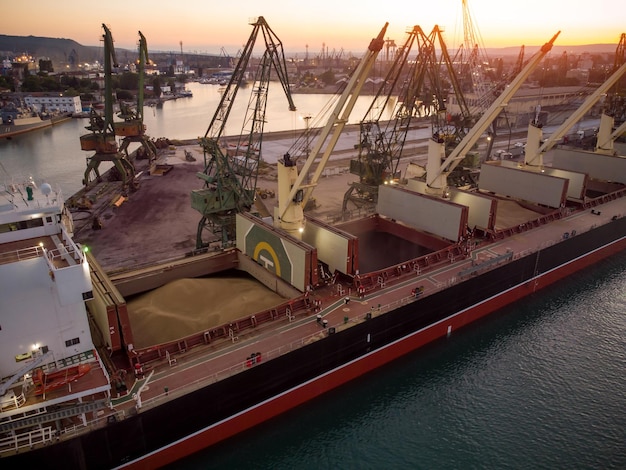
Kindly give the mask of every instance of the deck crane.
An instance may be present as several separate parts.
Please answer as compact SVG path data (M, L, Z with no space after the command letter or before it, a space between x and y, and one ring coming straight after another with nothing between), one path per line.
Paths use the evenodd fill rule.
M448 176L462 160L506 105L510 99L545 56L552 48L554 42L560 33L560 30L545 44L541 48L537 53L532 56L518 75L493 102L470 131L448 156L445 155L445 141L438 136L434 136L429 140L426 179L427 191L434 195L445 196L448 183Z
M598 132L595 153L613 154L615 152L614 147L614 143L617 138L626 132L626 94L623 85L623 80L615 85L612 93L608 94L601 120ZM617 70L620 65L626 63L626 33L622 33L616 51L614 63L614 69Z
M144 94L145 68L149 61L146 37L139 31L139 37L138 50L139 54L138 63L138 91L136 104L135 108L125 103L120 103L120 111L118 115L123 121L114 123L115 136L123 137L120 149L129 159L128 150L129 145L133 142L140 142L143 156L149 159L150 163L156 161L157 150L154 144L145 133L146 127L144 124Z
M618 53L612 75L590 95L586 99L580 107L575 111L542 143L542 126L535 120L529 124L528 137L524 161L525 165L543 167L543 155L557 144L560 140L593 106L598 100L607 94L612 87L616 85L621 78L626 72L626 60L618 61L619 55ZM606 149L598 153L612 153L612 141L620 134L613 131L613 140L607 142L611 137L611 133L615 118L609 114L610 110L605 109L601 119L601 130L598 135L598 143ZM622 132L626 126L621 125ZM605 150L610 147L610 151ZM624 34L621 39L624 40Z
M388 26L386 22L378 36L372 40L365 54L353 72L325 125L322 129L308 157L299 173L295 161L288 153L277 163L278 175L278 204L274 212L274 225L295 237L299 238L304 228L304 215L303 211L344 128L372 67L385 42L384 35ZM309 183L305 183L305 179L314 165L316 165Z
M90 176L93 171L97 180L101 180L99 169L100 163L104 161L112 162L117 170L122 183L122 189L124 193L131 189L135 189L134 184L135 171L132 163L125 154L120 152L117 145L114 125L112 81L112 69L118 65L113 42L113 38L109 28L103 24L104 57L105 99L104 117L100 116L93 108L90 114L90 124L86 128L92 133L80 136L81 149L87 151L96 151L94 155L87 159L87 168L84 174L83 184L87 186L91 181Z
M295 111L296 108L291 96L282 44L263 17L258 17L252 24L253 30L240 56L204 137L200 139L204 154L204 171L197 175L204 183L203 188L191 192L192 207L200 212L202 217L198 225L196 245L198 249L205 248L214 240L220 240L223 247L235 241L235 213L250 210L255 200L257 176L261 157L261 148L269 82L272 68L276 71L288 101L290 111ZM236 96L246 76L247 67L259 32L263 34L265 49L257 71L244 121L244 126L235 147L225 148L220 140L223 136L225 126Z

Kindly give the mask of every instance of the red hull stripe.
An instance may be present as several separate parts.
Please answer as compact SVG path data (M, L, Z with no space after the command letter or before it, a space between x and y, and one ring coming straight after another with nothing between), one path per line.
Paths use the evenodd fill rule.
M150 469L168 464L215 444L292 409L383 365L435 340L450 334L454 330L469 324L480 318L547 286L626 248L626 236L612 243L581 256L555 268L441 320L323 374L219 422L213 424L168 445L145 455L118 468L137 469Z

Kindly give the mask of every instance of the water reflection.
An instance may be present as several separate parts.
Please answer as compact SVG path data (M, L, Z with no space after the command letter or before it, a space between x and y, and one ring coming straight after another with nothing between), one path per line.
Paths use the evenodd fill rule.
M33 177L38 183L44 179L54 185L59 185L66 198L82 187L83 174L86 168L86 159L92 153L80 150L79 136L88 132L85 128L89 123L87 119L73 119L64 123L28 134L17 136L10 140L0 140L0 177L3 181ZM144 109L144 117L148 135L154 138L164 137L185 140L204 136L221 98L220 86L191 83L186 87L193 92L193 97L167 101L161 105ZM294 130L294 139L305 130L306 122L302 117L308 115L313 117L311 125L323 125L325 119L321 111L329 108L329 103L333 96L329 94L297 94L293 96L298 111L289 112L287 100L279 86L269 90L267 103L265 132ZM241 132L251 87L240 89L234 104L223 135L235 135ZM351 115L350 123L358 123L369 108L373 96L360 96ZM392 113L390 108L386 113Z

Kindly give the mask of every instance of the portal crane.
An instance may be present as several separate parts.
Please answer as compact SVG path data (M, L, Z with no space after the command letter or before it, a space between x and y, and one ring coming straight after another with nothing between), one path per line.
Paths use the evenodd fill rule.
M343 211L347 210L349 201L357 207L373 206L377 203L379 185L388 183L397 176L397 170L412 119L418 115L419 105L424 99L424 94L432 95L435 111L432 119L433 133L444 137L447 145L455 145L464 134L464 129L472 119L453 68L453 64L438 26L427 36L418 25L408 32L406 43L399 49L394 62L360 125L359 152L358 158L350 162L350 172L359 176L359 181L352 184L344 196ZM441 64L445 65L451 83L457 94L462 115L453 117L448 114L446 107L447 88L442 81ZM381 122L383 112L387 110L397 96L393 119L385 123ZM416 60L408 60L414 45L418 45ZM373 113L374 107L378 107L378 113L374 119L368 119ZM437 40L442 57L437 57ZM387 93L383 100L378 99L386 89Z
M364 85L369 73L385 43L384 36L389 23L385 23L378 36L372 40L365 54L352 74L336 104L326 124L321 131L308 157L299 173L296 164L289 154L285 154L283 159L278 161L278 204L274 212L274 225L294 236L299 238L304 226L304 216L303 209L310 198L313 191L348 120L350 114ZM304 182L311 169L316 165L309 183Z
M608 94L606 100L597 137L596 148L596 153L614 154L614 141L626 131L626 94L623 85L623 80L615 85L612 93ZM615 70L622 64L626 63L626 33L622 33L616 51L614 65ZM617 128L613 129L616 124Z
M135 189L134 184L135 171L132 163L125 154L119 151L115 137L113 109L112 74L112 68L118 66L112 35L108 27L103 24L104 60L105 98L104 117L100 116L93 108L90 114L90 125L85 128L92 132L80 137L81 149L87 151L96 151L94 155L87 159L87 168L84 174L83 184L87 186L92 181L90 177L93 172L97 181L102 180L98 169L101 162L106 161L112 162L117 170L122 182L122 189L124 193L129 189Z
M419 45L427 40L420 26L415 26L408 32L406 42L398 49L393 62L385 78L360 123L360 129L357 159L350 160L350 173L360 176L358 181L351 184L343 199L343 212L347 211L349 202L359 208L376 204L378 197L378 186L395 177L411 119L417 111L418 99L413 91L422 87L414 84L423 77L416 71L423 62L418 55L417 60L409 61L409 55L417 43L418 51L424 51L427 45ZM386 126L381 120L383 115L397 95L398 98L395 105L395 119L387 121ZM376 112L375 118L369 118ZM384 43L389 46L389 39ZM386 89L386 95L382 96Z
M286 64L282 44L263 17L259 17L253 24L253 30L241 54L204 137L199 139L204 151L204 171L197 176L204 182L203 189L191 191L192 207L201 213L202 217L198 225L196 245L198 249L205 248L217 238L224 247L235 241L235 213L250 210L255 200L257 176L261 158L261 148L269 82L272 68L276 71L288 101L290 111L295 111L296 108L291 96ZM265 50L258 67L241 134L235 147L226 148L220 140L223 135L226 123L236 96L246 75L247 68L257 37L261 31L265 44Z
M447 154L463 139L473 124L474 116L468 104L457 73L454 62L449 54L442 32L438 25L435 25L431 34L433 45L438 45L441 52L438 58L434 53L430 55L427 69L434 95L436 108L433 114L432 130L433 134L444 140ZM440 70L442 64L447 72L447 77L454 91L459 111L457 115L451 115L446 104L447 98L447 92L442 82Z
M487 55L484 49L479 44L479 40L469 7L468 0L462 0L463 16L464 50L468 52L468 57L463 61L467 66L472 89L475 93L478 106L477 112L482 112L488 108L492 100L491 88L484 71L484 63L487 62Z
M539 52L532 56L519 74L496 99L462 140L446 158L445 151L445 142L436 135L429 142L426 181L428 191L435 195L444 196L448 183L448 176L462 160L506 105L515 93L545 56L552 48L554 42L560 33L559 31L545 44L541 48Z
M114 122L115 135L123 137L120 149L126 156L129 160L128 149L131 142L139 142L141 145L141 153L144 158L148 158L151 164L156 160L157 150L154 144L145 133L146 127L144 124L144 92L145 70L146 66L149 62L146 37L139 31L139 37L138 50L139 54L138 63L138 91L136 104L135 108L125 103L120 103L120 111L117 116L124 120L121 122Z

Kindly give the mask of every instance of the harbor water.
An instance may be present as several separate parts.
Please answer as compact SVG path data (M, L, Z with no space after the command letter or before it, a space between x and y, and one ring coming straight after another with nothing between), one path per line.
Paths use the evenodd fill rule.
M626 252L551 287L401 359L245 433L168 467L174 469L509 469L626 469Z
M45 181L60 188L66 198L80 190L87 160L94 152L81 151L79 137L89 132L84 127L90 124L87 118L79 118L32 133L15 136L10 140L0 140L0 181L23 180L32 177L39 183ZM193 93L193 97L168 100L157 106L146 106L144 110L144 121L147 128L146 134L154 139L164 137L175 140L195 140L205 135L220 101L223 88L213 85L191 83L186 86ZM297 110L292 112L288 110L288 103L280 86L270 89L268 94L264 132L293 131L294 143L308 126L323 127L334 98L333 94L293 94ZM249 98L252 90L250 86L240 90L223 131L222 135L240 135L244 126ZM366 114L373 97L364 95L358 98L348 123L358 123ZM388 119L391 112L388 108L382 112L383 119ZM102 163L101 170L108 168L107 163Z
M486 468L537 469L626 469L626 252L548 288L370 374L238 436L177 463L169 468L198 469L295 469L479 469ZM0 180L29 177L58 186L66 198L80 188L88 152L81 151L78 137L86 132L87 119L75 119L53 127L0 142ZM161 107L145 108L149 136L191 140L205 133L219 99L219 89L211 85L189 84L194 96L164 103ZM286 101L279 90L269 95L266 131L294 130L294 140L307 124L305 116L315 117L331 97L327 95L295 95L298 111L288 114ZM360 100L350 122L359 122L372 97ZM241 123L244 110L233 115L233 122ZM228 134L240 133L240 128L229 124Z

